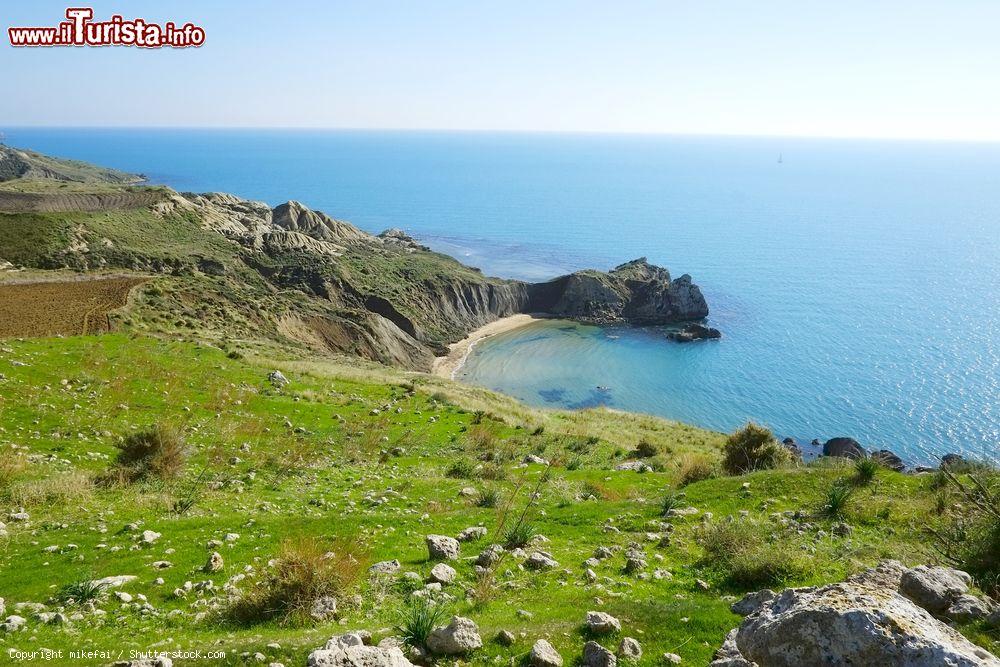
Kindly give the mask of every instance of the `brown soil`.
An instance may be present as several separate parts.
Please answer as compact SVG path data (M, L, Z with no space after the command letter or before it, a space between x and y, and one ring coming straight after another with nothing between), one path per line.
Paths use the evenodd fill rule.
M91 334L109 331L111 327L109 312L126 306L131 289L147 279L141 278L109 278L105 279L17 284L0 284L0 337L18 337Z

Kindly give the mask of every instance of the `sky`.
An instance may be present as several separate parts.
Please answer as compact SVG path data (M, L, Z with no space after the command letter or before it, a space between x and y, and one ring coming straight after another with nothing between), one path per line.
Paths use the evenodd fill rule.
M310 127L872 137L1000 141L1000 0L503 0L300 0L223 2L219 0L93 0L96 19L117 14L160 22L194 22L207 30L206 44L198 49L76 48L11 48L6 33L7 26L54 25L62 20L67 3L47 0L2 0L0 19L4 33L0 44L0 126Z

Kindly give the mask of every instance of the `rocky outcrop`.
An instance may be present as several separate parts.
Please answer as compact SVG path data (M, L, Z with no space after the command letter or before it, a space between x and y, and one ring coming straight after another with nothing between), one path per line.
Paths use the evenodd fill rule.
M721 338L721 333L718 329L706 326L699 323L692 323L687 325L679 331L669 333L667 337L672 340L679 342L691 342L701 340L709 340Z
M708 306L700 290L686 274L672 281L668 270L648 263L644 257L619 266L607 273L588 271L577 272L548 282L529 286L530 306L531 310L585 322L604 324L623 322L639 326L665 324L703 318L708 315Z
M365 637L360 633L349 633L333 637L321 648L313 651L309 654L306 663L308 667L414 667L398 646L388 645L370 646L365 643Z
M852 438L846 437L837 437L829 440L824 443L822 452L823 456L857 459L866 456L867 452L857 441Z
M1000 660L936 618L915 600L901 593L902 589L919 591L918 598L932 603L939 610L944 602L959 596L968 575L944 568L916 568L908 570L896 561L886 561L878 567L839 583L820 587L788 589L776 595L768 591L734 605L734 611L749 613L742 624L728 635L722 648L717 653L712 667L798 667L802 665L871 665L907 667L1000 667Z

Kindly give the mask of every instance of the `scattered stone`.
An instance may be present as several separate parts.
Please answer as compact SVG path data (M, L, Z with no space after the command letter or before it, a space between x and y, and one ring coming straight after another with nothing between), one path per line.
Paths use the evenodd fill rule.
M514 634L507 630L501 630L496 637L496 642L503 646L512 646L516 642L516 638Z
M653 472L653 468L648 464L642 461L627 461L616 465L615 470L620 471L633 471L639 473Z
M616 618L608 613L596 611L588 611L586 617L586 624L589 631L594 634L606 634L621 631L621 626L620 621Z
M487 528L482 526L475 526L467 528L459 533L457 536L458 542L466 542L481 539L487 535Z
M0 630L8 633L20 630L25 629L27 621L25 618L18 615L9 615L0 626Z
M525 562L525 566L529 569L536 570L551 569L559 566L559 563L554 559L550 553L542 551L535 551L529 556Z
M277 388L282 388L287 385L291 382L278 370L274 370L268 374L268 379L271 383L271 384Z
M476 565L486 568L494 565L501 559L505 549L500 545L495 544L488 547L482 552L479 555L476 560Z
M483 643L478 630L478 626L470 619L458 616L454 616L448 626L437 627L428 636L426 644L429 651L434 654L441 655L464 655L482 647Z
M457 576L456 570L450 566L444 563L438 563L430 570L430 581L442 584L449 584L453 582Z
M641 645L636 639L629 637L623 637L620 643L617 652L617 657L624 661L639 661L642 656L642 650Z
M966 594L962 594L953 602L943 614L953 620L960 622L976 621L988 618L995 609L986 599Z
M391 575L397 573L401 568L400 560L394 559L376 563L369 568L369 572L375 575Z
M529 656L529 662L534 667L562 667L564 661L561 656L547 640L543 639L538 639L533 646Z
M663 657L665 662L671 664L681 664L682 660L681 656L677 654L668 652L669 653L665 653Z
M533 454L529 454L523 458L524 463L543 465L547 466L549 463L549 461L543 458Z
M617 663L617 657L610 651L594 641L588 641L584 646L582 659L581 663L582 667L616 667Z
M359 633L347 633L348 634L333 637L323 647L310 653L307 659L307 667L413 667L413 663L409 661L398 646L390 645L369 646L365 643L363 635Z
M162 536L161 533L156 532L151 530L144 530L141 535L140 541L144 544L152 544Z
M319 622L330 620L336 616L337 608L337 600L333 596L325 595L316 599L311 606L310 611L310 617Z
M212 552L203 568L204 571L208 573L220 572L224 567L224 558L217 552Z
M425 538L427 546L430 560L454 560L459 558L460 550L460 543L455 539L447 536L437 535L429 535Z

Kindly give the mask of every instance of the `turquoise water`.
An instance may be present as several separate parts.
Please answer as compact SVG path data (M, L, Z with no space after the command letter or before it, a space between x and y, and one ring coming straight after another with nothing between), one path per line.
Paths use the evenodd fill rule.
M431 245L496 275L537 279L584 267L606 268L643 254L677 274L689 271L703 288L724 340L690 345L670 344L657 330L603 329L546 322L478 344L461 377L541 405L570 407L603 403L728 430L751 416L800 441L848 434L872 446L891 448L917 463L949 450L996 457L1000 436L1000 145L817 140L441 133L167 130L6 130L7 143L137 171L181 190L223 190L273 203L295 198L373 231L400 226Z

